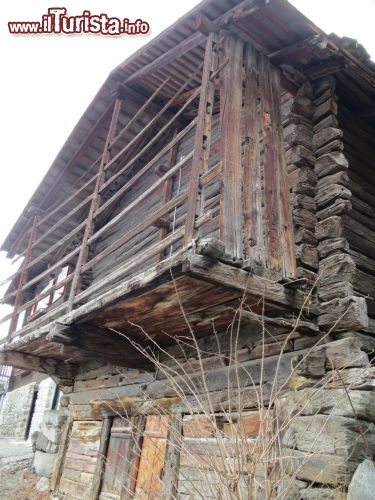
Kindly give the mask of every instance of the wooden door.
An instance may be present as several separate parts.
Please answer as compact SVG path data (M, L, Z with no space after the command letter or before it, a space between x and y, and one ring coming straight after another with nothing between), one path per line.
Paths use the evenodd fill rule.
M112 422L107 453L104 466L104 471L101 492L99 498L101 500L120 500L124 484L126 464L126 460L128 452L129 444L132 438L132 430L129 420L123 417L115 417Z
M154 500L159 498L162 484L161 477L165 459L169 421L169 417L162 415L151 415L147 417L142 446L138 470L137 480L134 498L138 500Z

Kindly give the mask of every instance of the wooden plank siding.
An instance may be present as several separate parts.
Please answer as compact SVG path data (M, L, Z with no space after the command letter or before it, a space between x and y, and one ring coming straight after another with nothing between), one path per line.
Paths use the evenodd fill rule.
M61 477L58 486L59 492L64 494L73 499L80 500L84 498L89 498L91 488L94 476L100 443L102 421L75 421L73 423L68 446L65 454Z

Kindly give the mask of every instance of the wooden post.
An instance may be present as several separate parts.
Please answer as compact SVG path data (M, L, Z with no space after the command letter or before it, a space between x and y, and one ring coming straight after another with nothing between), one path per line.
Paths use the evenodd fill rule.
M282 278L289 277L293 278L297 276L295 244L294 231L292 217L292 209L287 178L287 170L285 156L285 149L280 108L280 87L279 74L275 68L271 67L270 78L272 101L272 119L275 123L274 134L274 139L277 150L277 162L279 185L279 196L278 200L279 206L279 223L281 238L279 251L280 251L282 267Z
M243 42L232 34L224 32L223 51L224 60L228 60L228 64L223 67L221 77L220 97L221 139L221 159L223 163L223 183L221 225L221 239L225 245L226 253L232 257L243 258L242 207L242 181L241 136L242 96L243 66Z
M288 276L295 276L294 237L291 216L291 209L286 179L286 169L284 157L284 146L282 138L282 127L279 109L280 105L280 93L279 84L276 80L275 70L264 56L259 56L259 77L261 112L261 120L263 137L264 161L264 219L266 255L266 263L272 279L281 278Z
M162 203L163 207L168 201L170 201L173 189L173 183L175 176L169 176L166 180L163 186L162 193ZM168 164L168 169L175 165L177 156L178 146L176 143L169 151L167 160ZM159 230L159 239L162 240L166 237L168 233L168 229L169 225L162 225ZM159 261L162 261L166 256L165 251L160 253L159 257ZM177 136L177 128L174 133L173 139ZM176 174L178 177L179 173ZM175 206L175 211L177 208Z
M59 446L55 462L55 466L53 472L50 482L50 490L56 493L58 488L62 472L65 454L69 443L69 439L73 423L73 418L69 416L65 423L62 434L60 439Z
M80 287L82 266L86 263L89 252L88 241L94 232L94 214L100 205L101 197L99 191L105 179L105 167L110 158L110 153L109 146L112 142L115 136L118 120L121 110L121 100L118 96L115 101L112 117L100 165L97 179L93 195L85 229L75 270L71 287L68 305L68 311L72 310L75 296Z
M262 203L263 193L261 187L260 135L259 120L259 113L257 109L257 102L259 97L258 80L257 53L254 48L248 44L245 53L245 72L246 80L244 90L244 116L245 134L243 176L243 199L244 221L244 254L245 258L249 258L251 262L251 266L256 273L265 268L265 251L263 229L263 222L262 218L263 214Z
M206 47L204 63L202 75L202 81L197 123L194 146L194 153L191 170L191 176L189 189L185 230L184 247L190 244L194 234L194 225L197 214L199 187L199 176L207 167L210 147L212 114L214 95L214 83L211 79L217 60L217 34L211 33L208 37Z
M23 294L22 290L27 281L28 271L28 265L30 261L32 256L32 252L33 244L36 238L36 229L38 221L38 217L34 216L30 232L28 244L25 257L23 262L19 280L18 285L17 291L15 299L14 307L10 323L8 334L8 339L10 339L12 335L15 331L17 326L18 318L18 307L22 304Z
M132 435L132 441L129 445L127 454L125 471L124 476L124 484L120 496L120 500L131 500L134 496L136 485L138 472L138 468L142 447L143 437L146 421L146 415L141 414L133 418L132 427L133 428Z
M105 417L103 421L99 448L97 460L94 474L91 489L89 496L89 500L95 500L98 498L103 478L104 467L107 453L108 446L110 438L110 433L112 422L112 417Z

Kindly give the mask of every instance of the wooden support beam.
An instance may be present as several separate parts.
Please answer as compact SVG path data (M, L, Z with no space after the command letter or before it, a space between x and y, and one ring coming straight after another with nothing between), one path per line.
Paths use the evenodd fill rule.
M174 500L177 496L178 483L180 464L180 455L182 448L182 414L178 413L173 415L169 426L169 430L167 444L166 460L163 468L161 496L164 500Z
M188 52L203 43L205 38L201 33L195 32L189 37L184 40L163 54L147 65L140 69L134 72L124 83L127 84L135 81L166 66L175 60L184 56Z
M169 176L165 181L162 190L162 204L165 205L171 199L173 188L173 182L174 176ZM176 145L169 150L167 161L167 169L175 165L177 156L178 146ZM166 223L161 225L159 231L159 239L162 240L167 236L170 225L169 219L164 219ZM165 256L164 252L159 253L159 261L163 260ZM177 128L174 133L174 139L177 134ZM177 211L177 205L174 210ZM181 176L181 168L179 171ZM178 189L178 195L180 190Z
M266 265L265 258L265 246L262 221L263 217L263 192L261 188L260 132L259 123L259 113L257 109L257 103L259 99L258 80L257 53L251 45L247 44L245 52L245 74L244 99L244 114L245 138L243 162L243 203L244 225L244 256L249 260L254 271L257 272L258 268L264 269Z
M198 113L198 119L194 145L194 153L191 174L185 227L186 231L184 239L184 246L188 245L193 239L195 219L197 215L198 205L199 183L199 178L200 174L206 171L207 167L210 147L212 114L214 95L214 84L211 80L212 73L215 69L217 60L217 35L211 33L207 39L204 63L200 99Z
M285 306L289 309L298 311L302 308L307 310L312 314L316 314L317 310L315 302L300 291L287 289L282 285L266 278L251 274L241 269L214 261L208 257L192 254L188 254L185 261L184 269L187 274L206 280L217 285L234 289L263 300L267 303L281 306Z
M91 488L88 499L91 500L97 500L100 493L100 489L102 484L104 470L110 438L110 433L112 422L112 418L106 416L103 420L100 441L98 453L98 457L96 461L96 465L92 483Z
M55 462L55 465L52 476L50 480L50 490L57 494L57 490L61 476L63 468L65 454L69 443L69 439L71 431L73 424L73 418L69 416L65 423L60 440L59 446Z
M300 61L301 58L305 57L313 51L318 51L326 49L328 42L328 37L322 33L318 33L303 40L289 45L269 54L268 57L271 61L273 63L277 65L284 64L294 64Z
M72 379L74 376L74 371L67 363L30 354L18 351L4 350L0 352L0 364L11 366L21 369L34 371L60 377L66 379Z
M223 163L223 172L224 180L223 185L221 239L224 243L229 256L239 259L243 257L242 226L242 174L241 127L242 105L243 57L243 41L231 34L225 33L223 42L222 55L224 60L228 59L229 63L222 70L220 93L221 147L221 159Z
M112 117L100 165L95 188L92 199L81 246L71 286L67 309L72 310L75 295L80 288L81 276L81 268L87 260L89 252L88 241L94 232L94 214L100 205L101 198L99 190L105 179L105 168L110 156L110 151L109 146L115 136L122 103L121 99L117 98L114 104Z
M146 369L151 369L153 365L123 336L106 328L101 328L91 324L67 325L55 322L51 327L46 340L62 344L81 351L85 355L94 359L98 357L103 360L114 365Z
M294 230L292 218L292 209L290 200L285 153L285 145L282 121L280 110L280 99L281 93L279 75L278 71L269 64L271 102L271 118L273 122L273 141L276 147L277 160L274 168L277 169L278 189L274 193L277 197L280 239L279 246L279 253L281 262L282 274L282 278L293 278L297 277Z

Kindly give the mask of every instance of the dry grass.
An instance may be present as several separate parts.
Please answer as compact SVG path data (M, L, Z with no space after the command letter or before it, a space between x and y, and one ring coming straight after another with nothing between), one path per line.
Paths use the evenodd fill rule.
M325 471L321 470L311 482L299 483L300 472L306 465L308 458L300 460L296 466L294 456L288 456L283 440L309 402L302 398L281 414L276 411L278 401L288 390L301 388L304 384L315 390L315 398L330 385L330 376L309 380L299 376L299 371L311 354L321 347L330 335L331 330L313 346L295 358L289 375L280 380L280 371L285 349L298 327L302 314L295 318L295 323L281 345L280 353L275 362L276 366L274 378L264 393L262 376L260 383L255 383L251 374L237 358L237 349L243 304L234 312L233 319L227 330L230 340L230 352L223 356L217 332L213 329L212 335L216 336L218 348L216 355L227 367L226 404L221 404L214 400L206 377L205 360L210 353L204 352L181 306L190 334L177 340L181 353L180 361L170 354L168 350L159 345L139 326L152 347L146 349L127 338L147 358L155 365L158 377L171 387L180 400L180 406L172 414L149 401L152 412L162 419L168 418L167 454L173 456L172 464L160 469L162 474L153 477L142 489L136 490L135 499L169 498L190 499L246 500L250 499L285 500L302 498L297 487L304 488L304 492L322 485ZM331 418L329 413L310 444L309 455L318 454L317 449ZM155 462L164 462L165 448L160 448L160 442L150 439L155 451L149 455L148 467L153 469ZM183 423L198 416L201 420L202 428L196 427L197 438L183 436ZM336 484L323 490L333 499L341 498L348 482L340 478ZM258 423L256 432L249 432L244 426L250 412L257 412ZM259 360L259 371L263 374L266 357L264 351L268 327L263 321L263 354ZM138 448L136 455L143 457L140 440L135 437L143 434L144 429L134 426L133 431ZM188 359L194 357L199 368L192 374L188 368ZM350 401L350 388L343 383L344 397ZM252 388L256 399L249 405L248 390ZM134 422L134 415L128 415L125 408L121 413ZM174 471L179 469L178 492ZM365 436L361 432L358 439L363 439L366 448ZM247 375L244 386L244 369ZM332 365L332 372L339 373ZM353 417L357 418L353 407ZM128 490L129 498L134 498ZM311 300L308 294L306 301Z

